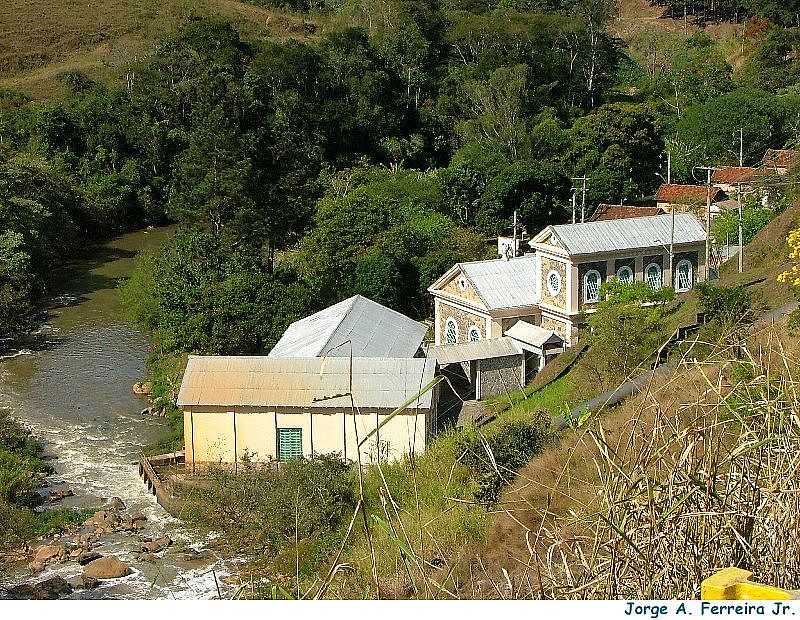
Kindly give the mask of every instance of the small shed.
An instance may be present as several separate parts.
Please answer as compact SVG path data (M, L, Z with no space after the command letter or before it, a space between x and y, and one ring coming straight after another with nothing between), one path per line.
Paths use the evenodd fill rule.
M184 414L186 463L238 463L242 461L273 461L335 453L348 460L357 461L360 441L379 426L378 432L360 450L361 461L396 458L424 450L429 428L434 425L438 393L436 389L419 394L435 377L436 361L423 358L352 358L327 358L284 358L232 356L190 356L177 401ZM390 414L406 403L406 409L389 420Z
M524 375L526 384L534 377L536 373L543 369L547 363L549 358L563 351L565 346L565 340L552 330L548 330L524 320L520 320L509 328L506 332L506 336L512 340L517 348L523 352L524 358Z
M524 352L517 347L512 339L507 337L451 345L430 346L427 358L437 361L446 377L453 372L453 367L467 379L474 394L459 394L466 400L473 398L478 400L507 393L523 386L525 381Z

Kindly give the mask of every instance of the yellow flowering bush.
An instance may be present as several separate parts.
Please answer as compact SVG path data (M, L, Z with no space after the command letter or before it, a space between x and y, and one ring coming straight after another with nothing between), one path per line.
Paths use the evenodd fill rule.
M790 258L794 260L795 264L789 269L778 276L778 281L800 289L800 228L790 232L787 240L790 250Z

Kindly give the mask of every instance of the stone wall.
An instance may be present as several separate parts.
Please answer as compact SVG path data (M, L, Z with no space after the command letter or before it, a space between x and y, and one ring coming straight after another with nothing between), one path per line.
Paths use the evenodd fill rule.
M543 315L541 325L543 328L554 332L569 342L571 338L570 330L566 321L546 316Z
M441 288L441 290L453 296L458 297L477 305L483 307L484 305L479 296L469 281L459 272L454 278ZM465 288L462 288L460 283L463 281Z
M523 362L523 355L516 355L480 360L480 395L481 399L505 394L521 387Z
M563 309L567 309L567 299L568 289L566 264L543 256L540 260L541 266L541 298L543 303ZM548 274L552 271L557 272L561 277L561 288L557 296L551 295L548 285Z
M468 331L470 327L474 326L478 328L482 339L486 339L486 319L478 314L457 308L443 301L439 303L439 311L436 318L437 322L436 328L440 344L446 344L445 335L445 326L447 319L452 317L455 320L458 327L458 343L468 342Z

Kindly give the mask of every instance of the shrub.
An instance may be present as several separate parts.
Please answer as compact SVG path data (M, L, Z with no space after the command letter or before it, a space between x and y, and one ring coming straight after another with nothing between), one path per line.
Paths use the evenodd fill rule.
M302 459L286 462L276 469L246 464L236 473L224 468L215 469L210 474L210 488L199 496L187 498L190 516L215 529L221 529L232 544L239 548L247 548L271 558L294 547L295 541L302 541L296 551L308 550L304 552L306 568L312 570L328 549L324 543L309 545L309 541L321 542L331 535L343 520L351 515L356 502L351 468L338 457L331 455L308 460Z
M497 501L504 486L513 479L515 472L529 461L544 448L549 438L549 433L544 423L532 423L525 421L516 421L492 427L491 434L487 435L480 432L476 429L472 432L466 430L460 439L460 449L465 454L463 462L475 472L479 486L475 496L478 501L492 503Z
M699 284L695 287L698 294L701 310L705 313L708 320L715 321L724 326L731 326L741 323L750 323L753 319L752 305L753 301L749 292L743 287L721 287L709 282Z

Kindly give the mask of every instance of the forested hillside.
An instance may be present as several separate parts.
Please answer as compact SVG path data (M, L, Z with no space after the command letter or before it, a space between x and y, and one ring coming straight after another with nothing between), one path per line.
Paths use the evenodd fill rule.
M255 2L283 23L308 24L296 37L285 28L279 36L240 20L204 19L200 10L174 18L175 32L130 58L114 75L67 69L56 76L64 94L41 100L20 85L0 91L0 314L3 333L21 332L47 289L51 268L106 236L146 225L175 222L183 226L159 255L145 257L124 292L133 317L155 334L159 352L249 353L267 350L290 320L356 292L420 318L428 315L425 288L453 262L485 256L485 237L506 231L516 208L529 232L568 218L573 176L591 175L586 204L642 200L652 196L665 173L664 152L672 153L674 180L691 182L694 165L736 163L743 129L745 163L757 163L765 149L794 143L800 108L798 92L800 30L793 29L794 13L768 2L691 4L692 34L642 26L624 40L615 34L636 9L607 0L512 0ZM716 37L699 28L711 18L739 20L734 36ZM139 3L139 25L169 9L169 2L154 13ZM678 6L655 6L668 19Z

